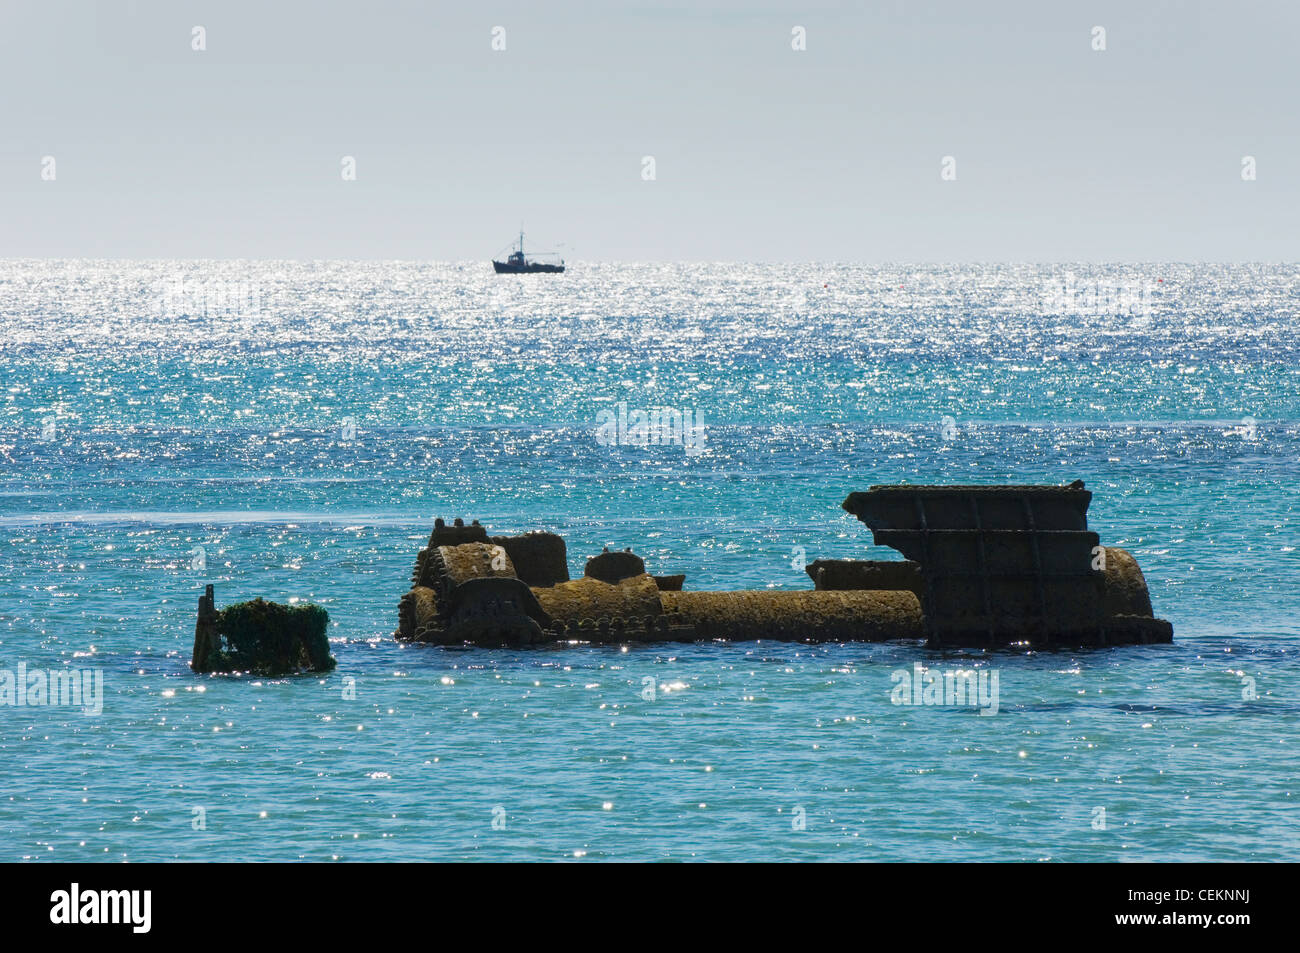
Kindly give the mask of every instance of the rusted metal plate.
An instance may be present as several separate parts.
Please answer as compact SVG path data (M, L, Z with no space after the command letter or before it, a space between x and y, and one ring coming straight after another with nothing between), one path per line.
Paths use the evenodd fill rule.
M979 645L1017 642L1106 644L1105 577L1094 563L1100 550L1098 534L1087 530L1087 511L1092 495L1078 481L1067 486L1033 485L975 486L872 486L869 491L851 494L842 506L872 528L874 543L891 547L920 564L927 635L934 645Z

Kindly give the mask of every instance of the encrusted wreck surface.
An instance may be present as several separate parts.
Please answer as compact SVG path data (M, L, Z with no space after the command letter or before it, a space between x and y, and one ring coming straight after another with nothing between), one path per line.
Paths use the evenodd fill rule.
M807 567L815 590L711 592L683 591L684 575L648 575L644 561L630 550L602 552L587 561L583 577L570 581L563 538L549 533L489 537L481 525L438 521L427 545L417 554L411 589L400 602L397 639L447 645L520 646L572 641L607 643L711 640L874 641L927 638L933 646L1106 645L1171 641L1170 623L1153 618L1149 594L1136 560L1124 550L1102 546L1085 519L1091 494L1078 482L1067 486L878 486L849 496L843 506L870 526L876 543L898 549L906 561L818 560Z
M643 572L611 583L598 578L587 577L563 583L549 589L541 588L533 590L539 602L551 619L575 623L585 619L643 618L664 615L664 609L659 590L654 578Z
M907 590L920 597L924 583L918 563L909 560L893 561L861 560L838 560L818 559L807 565L806 571L814 583L816 589L837 591L873 589L890 590Z
M665 610L689 621L699 638L736 640L769 639L784 641L882 641L923 637L921 606L915 595L907 591L862 590L856 591L794 591L762 590L722 592L662 592Z
M1086 514L1092 496L1079 480L1067 486L1021 485L991 486L872 486L868 492L851 494L842 506L872 528L874 543L891 547L919 565L923 584L921 597L928 640L936 646L975 646L1013 643L1091 645L1163 642L1172 640L1172 625L1153 618L1146 583L1134 558L1125 551L1101 547L1098 535L1088 530Z
M617 583L624 579L644 574L646 570L644 560L629 549L619 552L610 552L607 547L602 553L587 560L583 576L609 583Z

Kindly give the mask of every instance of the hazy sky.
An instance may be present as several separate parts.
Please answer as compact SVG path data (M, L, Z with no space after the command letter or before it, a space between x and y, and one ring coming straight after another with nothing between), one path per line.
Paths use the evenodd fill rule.
M580 3L550 0L522 2L110 2L0 1L0 256L485 259L508 242L522 221L539 244L585 260L913 261L1078 260L1300 260L1300 2L1269 2L777 2ZM1257 181L1242 181L1242 157L1256 159ZM956 181L940 178L943 157L956 158ZM342 157L356 157L356 181L343 180ZM806 29L806 51L792 50L793 27ZM206 51L192 50L194 26L206 30ZM1104 26L1106 51L1093 50L1093 27ZM643 180L643 156L654 156L656 180ZM45 156L54 156L55 180L42 180ZM496 26L504 27L505 50L491 49Z

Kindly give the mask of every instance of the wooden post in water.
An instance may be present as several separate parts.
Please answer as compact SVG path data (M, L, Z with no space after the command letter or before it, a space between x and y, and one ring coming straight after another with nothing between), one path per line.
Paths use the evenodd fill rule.
M213 584L208 584L203 595L199 596L195 635L191 665L192 670L197 673L208 672L207 662L213 644L216 615Z

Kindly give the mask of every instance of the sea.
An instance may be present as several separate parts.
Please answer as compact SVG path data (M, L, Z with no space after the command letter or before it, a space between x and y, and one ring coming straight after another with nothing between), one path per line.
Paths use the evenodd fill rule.
M1300 861L1300 266L1275 264L951 265L572 263L564 275L495 276L486 262L2 260L0 278L0 861ZM1080 478L1093 493L1088 526L1139 559L1157 615L1174 623L1173 644L1084 650L929 651L922 642L808 644L765 641L491 650L398 643L397 605L435 518L478 520L494 534L546 529L565 536L572 575L604 547L634 549L656 574L684 573L692 590L811 588L805 565L816 558L898 558L840 506L849 493L884 483L1067 483ZM278 679L191 673L189 663L198 598L210 583L219 606L256 597L324 606L336 671ZM996 676L997 705L899 703L901 680L959 670ZM618 413L690 422L694 446L671 427L650 439L599 428ZM81 700L26 691L33 672L84 678Z

